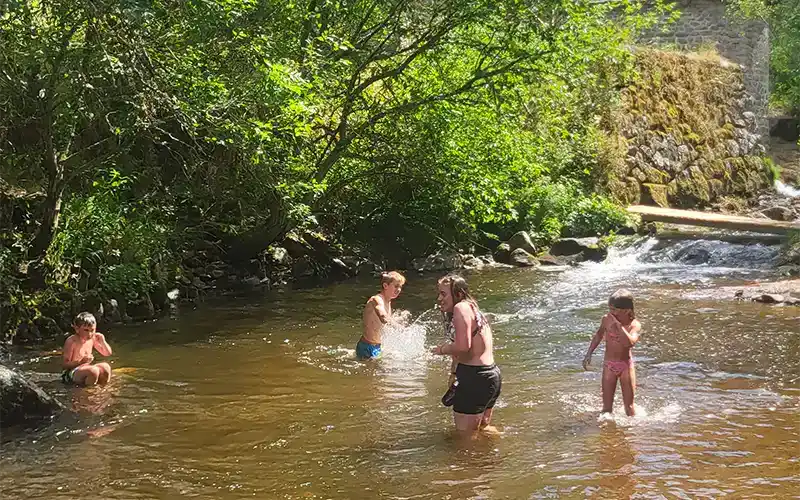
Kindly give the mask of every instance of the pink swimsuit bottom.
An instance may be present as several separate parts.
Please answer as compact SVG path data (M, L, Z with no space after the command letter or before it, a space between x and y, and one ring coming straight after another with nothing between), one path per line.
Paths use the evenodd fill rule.
M613 360L605 361L604 365L613 373L618 376L627 371L633 366L633 358L626 360Z

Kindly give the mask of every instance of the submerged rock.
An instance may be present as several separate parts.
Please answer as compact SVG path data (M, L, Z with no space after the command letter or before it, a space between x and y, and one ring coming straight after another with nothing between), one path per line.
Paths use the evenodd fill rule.
M63 410L63 406L37 386L17 372L0 365L0 427L5 428L32 423L53 417Z
M572 265L574 262L574 260L568 257L564 256L554 256L549 254L545 254L538 257L538 261L543 265L554 266L563 266Z

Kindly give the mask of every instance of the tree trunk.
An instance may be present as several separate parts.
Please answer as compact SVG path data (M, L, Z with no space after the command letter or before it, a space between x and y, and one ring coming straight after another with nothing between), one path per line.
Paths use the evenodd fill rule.
M30 250L29 259L42 260L49 248L58 227L64 186L64 167L59 161L53 143L51 134L48 130L45 135L45 149L42 159L44 169L48 174L48 183L47 194L43 208L42 222Z

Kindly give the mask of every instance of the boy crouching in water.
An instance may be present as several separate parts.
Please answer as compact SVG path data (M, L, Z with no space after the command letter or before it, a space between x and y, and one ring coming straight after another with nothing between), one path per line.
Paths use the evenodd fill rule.
M98 384L105 384L111 379L111 366L105 362L92 365L94 358L92 353L94 348L103 356L112 356L112 350L102 333L96 332L96 319L91 313L83 312L76 316L73 322L74 334L70 335L65 342L63 350L63 365L62 382L88 386Z
M613 293L608 302L610 312L603 316L600 326L592 339L587 353L583 361L584 370L588 369L594 351L605 336L606 342L605 355L602 374L602 385L603 413L611 413L618 380L621 389L626 415L635 416L634 398L636 385L636 376L632 353L632 349L639 340L642 326L639 321L635 318L633 296L628 290L622 289Z
M356 356L361 360L380 358L381 352L381 333L383 325L393 322L392 315L392 301L398 297L406 280L401 274L395 271L381 273L381 292L369 298L364 307L362 316L363 322L363 334L356 347Z

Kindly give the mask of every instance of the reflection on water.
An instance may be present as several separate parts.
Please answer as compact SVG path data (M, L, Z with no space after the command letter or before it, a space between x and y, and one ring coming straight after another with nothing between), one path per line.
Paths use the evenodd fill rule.
M508 269L483 271L468 278L494 325L496 357L504 372L504 387L495 417L500 436L464 442L452 433L451 413L438 402L446 387L448 360L428 354L428 346L443 341L440 315L432 308L436 277L411 276L396 306L411 311L415 319L408 328L386 331L383 359L366 363L355 361L354 346L361 333L360 309L375 287L373 282L341 284L323 289L280 293L264 301L242 300L186 315L174 321L112 329L107 333L115 349L113 383L106 388L72 389L55 382L59 359L45 357L24 366L50 391L78 412L35 434L5 436L0 461L0 498L72 498L80 494L110 498L485 498L709 498L794 497L800 487L800 387L798 309L684 298L686 293L765 276L762 265L734 266L722 257L745 251L720 245L702 248L719 260L692 267L676 262L651 239L613 252L608 262L554 272ZM579 364L612 290L622 285L633 290L645 331L635 352L639 385L636 402L645 416L625 418L619 397L612 420L598 422L600 398L599 365L584 373Z

